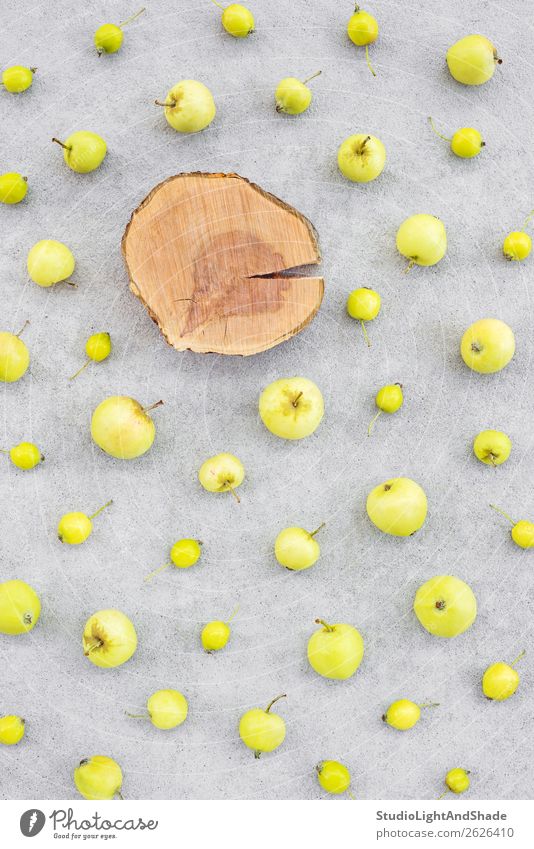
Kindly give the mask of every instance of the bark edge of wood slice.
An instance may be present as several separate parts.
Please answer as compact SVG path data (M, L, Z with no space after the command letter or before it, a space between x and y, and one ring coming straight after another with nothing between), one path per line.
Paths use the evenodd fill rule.
M122 251L132 291L141 301L169 344L178 350L236 355L249 355L269 349L299 333L316 315L324 295L324 278L297 275L299 268L320 263L321 258L316 231L310 221L296 209L238 174L190 172L175 175L157 185L133 212L122 239Z

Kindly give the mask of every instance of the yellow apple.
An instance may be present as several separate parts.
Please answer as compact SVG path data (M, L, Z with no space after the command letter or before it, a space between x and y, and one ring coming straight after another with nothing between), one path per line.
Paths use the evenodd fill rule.
M356 134L347 138L340 146L338 150L338 166L342 174L352 182L365 183L374 180L382 173L386 160L386 152L383 144L377 137L366 134Z
M19 335L4 331L0 333L0 382L7 383L15 382L23 376L28 368L30 360L29 350Z
M470 587L463 581L453 576L443 575L434 577L422 585L417 591L414 602L414 611L422 626L430 633L436 636L451 638L464 632L474 623L477 613L477 604L476 599Z
M39 619L41 608L40 599L31 586L21 580L9 580L0 584L0 633L16 635L31 631Z
M320 675L327 678L339 680L344 680L354 675L361 663L364 653L364 642L359 632L352 626L344 623L332 625L318 619L316 623L324 626L315 632L308 641L307 654L310 665Z
M473 445L473 449L476 456L482 463L489 465L498 466L505 462L510 455L512 447L512 443L509 437L505 433L495 430L489 429L481 432L476 436Z
M272 706L281 698L285 698L285 694L277 697L270 702L266 709L251 709L242 715L239 724L239 735L245 745L254 751L255 757L259 758L262 752L271 752L278 748L284 740L286 731L284 719L277 714L270 712Z
M95 665L102 668L109 668L121 665L131 658L137 647L137 636L133 624L125 614L115 609L105 609L95 613L87 620L82 637L82 643L85 656Z
M229 453L222 453L210 458L203 463L198 473L199 482L207 491L216 493L231 492L235 499L239 504L240 499L235 490L240 486L245 477L245 470L243 465L237 457Z
M400 477L391 479L376 487L369 493L366 506L368 515L373 524L386 534L404 537L410 536L422 527L427 514L427 497L421 486L409 478Z
M187 717L188 711L188 702L181 692L173 689L159 690L150 696L147 702L147 710L153 725L158 728L165 730L172 729L182 724Z
M416 214L406 219L399 227L396 237L396 245L399 252L409 260L408 271L413 265L430 266L437 264L445 255L447 247L447 240L446 231L442 221L434 215L426 214Z
M489 699L497 701L504 701L511 697L516 691L520 682L520 676L514 667L523 657L526 651L522 651L519 655L512 663L498 662L492 664L485 670L482 681L482 687L484 695Z
M90 131L77 131L68 136L63 142L55 138L51 141L53 141L61 146L63 150L64 161L71 169L77 173L83 174L88 173L98 168L106 156L107 151L107 147L106 143L102 137L95 133Z
M509 363L515 352L515 338L512 329L504 322L498 319L489 318L476 321L464 333L461 343L461 355L466 365L476 372L486 374L498 372Z
M81 795L88 800L109 800L120 794L123 777L119 764L107 756L96 755L81 761L79 765L74 771L74 782Z
M64 244L56 240L47 239L37 242L30 250L27 257L27 268L30 278L41 287L47 288L68 278L72 275L75 267L75 259L69 248Z
M264 424L270 432L277 436L290 440L302 439L312 434L321 422L324 414L324 404L322 395L318 387L311 380L301 377L278 379L264 389L259 400L259 414Z
M474 34L462 38L449 48L446 55L447 65L452 76L459 82L466 85L480 85L488 81L493 75L497 64L501 64L502 60L498 58L496 49L492 42L484 36Z
M278 562L287 569L297 571L308 569L317 561L320 555L320 547L315 538L316 534L322 529L322 525L311 533L301 527L292 527L286 528L279 533L275 542L275 555Z
M209 89L201 82L194 80L182 80L173 86L168 92L164 103L156 101L157 105L164 106L165 117L170 126L181 133L196 133L207 127L215 117L216 109L213 97Z
M106 399L98 405L92 416L91 427L91 434L94 441L103 451L113 457L120 459L134 459L146 453L152 445L154 440L156 431L154 423L148 412L163 404L163 400L145 408L137 401L129 397L123 396L113 396Z

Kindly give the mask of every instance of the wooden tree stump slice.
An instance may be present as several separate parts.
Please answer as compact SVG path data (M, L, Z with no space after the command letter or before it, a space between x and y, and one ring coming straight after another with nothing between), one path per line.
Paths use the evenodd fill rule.
M158 185L133 213L122 240L122 248L130 280L130 288L143 303L169 343L177 349L238 355L250 355L270 348L298 333L312 320L320 306L324 291L324 278L297 276L295 270L302 266L319 263L321 259L316 234L310 222L294 208L236 174L185 173L177 175Z

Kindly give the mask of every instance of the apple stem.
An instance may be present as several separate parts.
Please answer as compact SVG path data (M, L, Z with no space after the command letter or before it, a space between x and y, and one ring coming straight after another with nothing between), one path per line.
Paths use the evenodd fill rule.
M304 80L302 81L303 85L305 85L314 79L322 74L322 70L320 70L315 73Z
M270 710L273 705L278 701L283 698L287 698L287 694L281 694L275 698L270 702L265 710L266 713L269 713Z
M125 715L130 716L128 717L133 718L147 719L149 718L149 714L148 713L142 714L134 714L130 713L127 711L125 711Z
M24 324L18 333L14 334L17 338L21 336L25 329L30 323L29 319L28 321L27 319Z
M121 792L121 790L117 790L116 793L120 800L124 801L124 797Z
M164 102L158 101L160 100L155 100L154 102L157 106L173 108L176 106L176 101L172 101L171 103Z
M434 123L433 119L429 116L428 120L430 124L432 129L437 136L444 140L451 143L452 139L447 137L446 137L438 131Z
M430 708L440 706L440 703L424 703L426 704L421 704L417 706L421 709Z
M84 652L84 654L87 658L91 652L100 648L103 644L102 640L101 640L97 638L93 638L94 642L94 644Z
M325 527L326 523L324 522L317 527L317 529L312 532L309 533L309 536L313 538L317 534Z
M142 14L146 11L146 10L145 6L133 15L124 21L119 24L119 28L121 28L129 24L135 20Z
M218 0L212 0L212 1L214 4L215 5L224 11L225 7L220 3L216 1Z
M489 452L487 456L487 457L494 468L496 468L496 462L495 464L496 455L491 452Z
M91 515L89 517L91 520L98 516L101 512L113 503L113 500L111 499L103 505L95 512Z
M360 146L357 152L361 155L364 151L364 149L367 144L371 139L371 135L368 135L363 141Z
M242 502L241 501L230 481L226 481L224 485L226 486L233 496L238 504Z
M327 631L332 632L334 631L334 627L325 622L325 621L321 619L317 619L315 620L316 624L322 624Z
M500 508L492 504L488 505L497 512L504 516L512 525L516 524L509 515Z
M54 137L53 136L52 141L52 142L56 143L66 150L72 150L72 147L70 146L65 145L63 142L58 139Z
M292 405L295 409L298 407L298 403L303 394L303 391L300 391L296 396L291 403L292 403Z
M523 224L523 227L526 228L534 216L534 210L532 210L527 216Z
M350 790L347 790L346 792L348 797L353 801L357 801L356 800L354 796Z
M10 453L9 452L9 450L1 448L0 447L0 452L6 454Z
M70 381L74 380L77 376L82 373L85 368L90 364L91 360L87 360L77 372L70 377L69 378Z
M227 624L229 624L235 617L239 611L240 607L241 606L237 605L229 618L226 623Z
M376 73L374 70L370 61L369 52L369 46L368 43L365 47L366 62L369 69L373 76L376 77Z
M23 617L23 620L24 624L28 625L32 624L33 620L33 616L30 612L26 612Z
M513 667L525 656L526 652L526 650L523 650L510 665L512 667Z
M144 580L146 582L150 581L154 576L170 566L171 566L171 562L168 562L154 570L145 577Z
M36 73L38 69L35 67L30 67L30 71L31 71L33 75L34 74Z
M261 755L261 751L260 750L256 750L255 749L254 754L255 759L260 759Z
M449 788L447 788L438 798L437 796L437 800L441 800L443 798L450 792Z
M361 325L365 341L366 341L368 347L370 348L371 346L371 342L370 340L366 329L364 320L360 320Z
M373 418L370 423L368 427L368 436L371 436L372 431L375 423L382 413L384 411L380 410L379 410Z
M161 406L165 403L163 400L159 400L159 401L141 410L145 413L147 413Z
M413 268L416 263L416 259L412 258L409 263L407 267L405 268L404 273L406 274Z

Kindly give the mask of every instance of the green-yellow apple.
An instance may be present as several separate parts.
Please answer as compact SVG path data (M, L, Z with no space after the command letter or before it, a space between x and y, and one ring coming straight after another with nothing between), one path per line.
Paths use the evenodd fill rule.
M1 717L0 718L0 744L7 745L16 745L24 737L25 729L25 719L16 715L6 715Z
M324 403L322 395L317 385L307 378L299 377L277 379L265 388L261 394L259 401L259 413L264 424L270 432L277 436L290 440L302 439L312 434L321 422L324 414Z
M235 456L229 453L222 453L210 458L204 462L199 470L198 477L201 484L207 491L219 493L226 492L231 492L238 504L240 500L235 490L240 486L245 477L245 472L244 467L240 460Z
M469 771L462 768L455 768L448 771L445 778L445 782L447 789L439 798L440 799L450 791L456 794L460 794L467 791L470 785Z
M246 746L254 751L255 757L259 758L261 753L274 751L281 745L285 738L285 721L277 714L271 713L271 707L280 699L286 695L280 695L271 701L265 710L261 709L252 709L242 715L239 724L239 735Z
M356 134L347 138L340 146L338 150L338 166L342 174L350 181L361 183L369 182L375 179L382 173L386 160L386 152L383 143L374 136L366 134Z
M415 265L424 266L431 266L437 264L445 255L447 247L447 240L446 231L442 221L434 215L426 214L416 214L406 219L399 227L396 237L396 245L399 252L410 261L406 271Z
M29 350L23 341L19 338L21 333L15 334L5 331L0 332L0 382L9 383L18 381L26 372L28 368L30 360Z
M517 690L520 680L520 676L514 667L523 657L526 651L522 651L512 663L498 662L491 664L485 671L482 680L482 687L484 695L489 699L497 701L503 701L511 697Z
M32 84L34 75L37 69L18 65L14 65L7 68L3 71L1 76L2 84L6 91L13 93L21 93L29 88Z
M316 534L323 528L323 524L313 532L309 532L299 527L292 527L286 528L279 533L275 542L275 555L278 562L287 569L298 571L310 568L318 559L320 555L320 548L315 538Z
M414 602L414 611L422 626L430 633L436 636L452 638L466 631L474 623L477 613L477 604L476 599L470 587L463 581L453 576L441 575L433 578L424 583L417 591Z
M137 636L134 626L127 616L119 610L111 609L105 609L95 613L86 622L82 638L82 643L85 656L95 665L102 668L109 668L121 665L131 658L137 647Z
M166 119L170 126L181 133L196 133L207 127L215 117L216 109L213 97L209 89L201 82L194 80L182 80L173 86L169 91L164 102L156 101L156 105L163 106Z
M27 268L30 278L41 287L48 287L65 280L71 276L75 267L75 260L73 254L67 246L59 241L47 239L37 242L30 250L27 257Z
M134 459L146 453L152 445L154 440L156 431L154 423L148 413L164 403L160 401L145 408L137 401L127 396L111 396L99 404L93 413L91 424L91 434L94 441L103 451L113 457L120 459Z
M312 91L306 84L321 74L321 70L314 74L303 81L301 81L293 77L288 77L281 80L276 89L275 93L276 111L291 115L298 115L307 110L312 100Z
M489 465L498 466L505 462L510 455L512 447L512 443L509 437L503 432L489 429L481 432L476 436L473 445L473 449L476 456L482 463Z
M324 626L315 632L308 641L307 654L310 665L320 675L327 678L339 680L344 680L354 675L361 663L364 652L364 643L360 633L352 626L344 623L331 625L317 618L316 623Z
M0 633L11 635L17 635L31 631L39 619L41 608L40 599L32 587L22 580L9 580L0 584Z
M9 205L17 204L23 200L27 193L28 187L28 181L26 177L17 172L7 172L0 175L0 202Z
M316 771L319 784L326 792L337 795L345 792L349 789L351 781L351 776L349 771L344 765L339 762L331 760L327 760L319 763L316 767Z
M498 372L509 363L515 352L515 338L512 329L504 322L498 319L489 318L476 321L465 331L461 343L461 355L466 365L476 372L486 374Z
M446 56L447 64L450 72L454 79L465 85L480 85L488 81L493 76L496 65L502 63L492 42L484 36L473 34L460 39L448 49Z
M52 141L60 145L63 150L64 161L72 170L78 173L88 173L98 168L106 156L107 146L103 138L97 134L90 131L76 131L66 138L64 142L54 137Z
M156 728L164 730L172 729L182 724L187 717L188 711L188 702L182 693L174 689L167 689L154 692L149 698L147 702L147 709L148 715L152 723Z
M386 534L404 537L410 536L422 527L427 514L427 497L421 486L409 478L400 477L391 479L376 487L369 493L366 506L368 515L373 524Z
M245 38L253 32L255 24L253 16L249 9L238 3L232 3L224 8L217 0L213 0L214 3L222 8L223 12L221 18L222 25L226 32L236 38Z
M86 800L109 800L120 794L123 776L119 764L107 756L97 755L83 759L74 771L74 782L77 789Z

